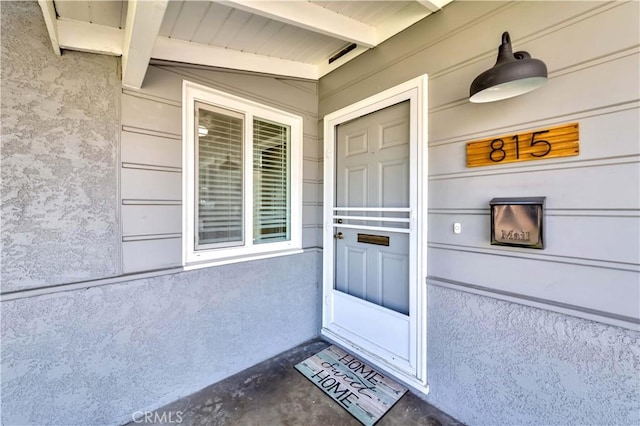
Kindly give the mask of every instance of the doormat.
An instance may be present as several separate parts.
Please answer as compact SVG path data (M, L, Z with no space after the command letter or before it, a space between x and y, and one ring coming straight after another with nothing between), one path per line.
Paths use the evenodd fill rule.
M295 366L302 374L363 424L367 426L373 425L406 393L407 389L367 364L333 344L324 350L308 358Z

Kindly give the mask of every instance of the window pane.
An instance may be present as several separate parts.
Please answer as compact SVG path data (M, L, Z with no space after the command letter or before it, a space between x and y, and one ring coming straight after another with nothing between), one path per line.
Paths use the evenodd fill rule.
M282 241L290 240L290 218L289 141L290 130L287 126L254 118L254 138L253 142L254 160L254 244Z
M196 249L224 246L242 245L243 238L243 116L235 113L196 102L196 126L198 130L197 157L197 218L198 227Z

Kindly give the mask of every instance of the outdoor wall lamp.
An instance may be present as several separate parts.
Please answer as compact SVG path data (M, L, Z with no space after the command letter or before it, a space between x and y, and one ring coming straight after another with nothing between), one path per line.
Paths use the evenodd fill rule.
M470 103L483 103L501 100L517 96L532 91L547 81L547 67L542 61L532 58L529 53L522 51L513 53L509 33L505 31L502 35L502 43L499 48L497 61L495 65L475 78L470 87Z

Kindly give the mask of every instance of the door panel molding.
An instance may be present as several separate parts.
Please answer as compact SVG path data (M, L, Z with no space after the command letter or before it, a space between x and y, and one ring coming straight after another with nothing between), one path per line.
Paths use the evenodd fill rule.
M428 109L427 104L428 76L423 75L327 115L324 119L324 156L323 281L323 321L322 334L382 369L420 390L426 392L427 363L426 354L426 282L427 206L428 194L427 121ZM365 204L360 207L336 207L336 198L336 142L337 126L405 101L409 101L409 207L392 207L368 208ZM408 236L410 257L409 316L401 314L334 289L334 234L348 230L357 233L359 229L396 233ZM378 221L376 226L361 220L368 215L377 213L382 216L395 219ZM392 127L399 124L393 121L379 123L378 131L382 133L387 126L393 133ZM366 321L367 316L377 316L378 321ZM350 330L341 326L342 321L349 323ZM409 339L393 338L404 333ZM395 145L390 143L384 150L392 150ZM407 228L393 228L400 225Z

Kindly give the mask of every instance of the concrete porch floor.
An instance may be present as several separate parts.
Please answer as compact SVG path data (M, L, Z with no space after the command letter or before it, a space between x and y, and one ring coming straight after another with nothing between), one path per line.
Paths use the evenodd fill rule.
M156 423L128 423L132 426L143 424L223 425L269 426L274 425L332 425L359 426L359 422L294 368L296 364L329 346L329 343L319 339L314 339L184 398L162 407L150 419L156 419ZM457 426L462 424L409 391L384 415L377 425L400 425Z

